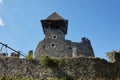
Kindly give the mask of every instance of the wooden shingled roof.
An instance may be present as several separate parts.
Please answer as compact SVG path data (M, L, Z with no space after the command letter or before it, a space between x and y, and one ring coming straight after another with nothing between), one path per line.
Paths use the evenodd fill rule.
M48 16L46 20L64 20L62 17L55 12L53 13L49 16Z

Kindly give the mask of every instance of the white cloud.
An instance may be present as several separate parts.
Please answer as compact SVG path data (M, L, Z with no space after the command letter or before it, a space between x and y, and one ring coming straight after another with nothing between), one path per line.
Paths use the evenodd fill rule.
M5 25L1 17L0 18L0 26L4 26Z
M0 18L0 26L4 26L5 25L1 17ZM3 4L3 0L0 0L0 5Z
M3 0L0 0L0 4L4 3L3 2Z

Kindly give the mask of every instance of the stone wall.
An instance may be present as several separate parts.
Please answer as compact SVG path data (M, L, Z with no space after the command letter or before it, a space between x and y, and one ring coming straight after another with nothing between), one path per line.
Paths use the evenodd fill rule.
M81 42L73 42L69 40L67 40L65 39L65 35L67 35L68 24L68 20L66 20L59 15L55 12L54 13L47 17L47 19L41 20L42 25L44 34L45 34L45 38L41 41L39 42L37 47L35 51L35 58L39 60L41 55L45 53L46 54L49 56L56 57L75 57L75 54L77 57L82 56L86 56L86 57L90 56L94 57L94 54L92 46L90 40L84 37Z
M98 78L107 78L109 80L111 79L112 80L116 78L120 77L120 62L110 63L103 59L97 58L90 58L80 57L78 58L67 58L61 59L63 63L58 67L50 67L43 65L41 65L39 60L28 60L24 59L10 58L0 58L0 76L13 77L28 77L32 78L41 79L45 80L49 78L56 78L54 77L60 78L69 77L69 80L77 80L77 79L81 80L86 80L93 79L93 80ZM101 79L97 79L99 80Z
M86 38L82 38L82 41L80 43L69 41L71 40L65 40L65 34L60 30L45 29L46 34L44 39L41 41L39 43L35 51L35 57L36 59L40 59L40 56L45 53L46 54L50 55L48 56L57 57L64 57L68 56L69 57L74 57L72 56L73 50L73 48L76 48L77 51L76 52L77 56L83 55L84 56L94 56L93 48L92 48L90 40Z
M117 61L120 61L120 51L114 51L110 52L107 52L107 55L109 59L110 60L108 61L113 63Z

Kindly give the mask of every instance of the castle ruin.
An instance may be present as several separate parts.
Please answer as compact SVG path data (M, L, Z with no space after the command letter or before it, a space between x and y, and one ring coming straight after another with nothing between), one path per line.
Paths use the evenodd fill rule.
M106 60L102 58L98 58L94 57L94 53L92 48L90 40L84 37L83 37L81 42L80 43L69 41L71 40L65 40L65 36L67 33L67 28L68 20L63 19L63 18L56 13L51 14L47 19L43 20L41 20L43 29L45 36L45 37L38 45L35 52L35 59L32 59L33 52L34 51L30 50L27 57L26 55L26 58L17 58L15 54L12 53L13 56L9 57L7 57L5 53L0 54L2 57L0 55L0 80L120 80L120 51L118 51L108 52L107 55L109 58L109 62ZM17 51L8 46L7 45L0 42L0 44L14 51L19 54L20 52ZM53 58L47 57L49 56L56 57L63 57L68 56L68 58L55 59ZM47 54L48 56L40 59L40 58L42 54ZM77 57L79 56L84 56L82 57ZM92 56L93 57L88 57L88 56ZM39 59L40 60L36 60L36 59Z
M64 19L59 15L55 12L54 13L47 17L47 19L41 20L43 31L45 35L45 38L41 41L39 43L35 51L35 57L36 59L40 59L40 56L45 53L46 54L49 56L56 57L71 57L84 56L88 57L89 56L95 57L94 56L93 48L92 48L90 40L84 37L83 37L81 42L80 43L74 42L70 41L72 40L67 40L65 39L65 35L67 35L68 24L68 20Z

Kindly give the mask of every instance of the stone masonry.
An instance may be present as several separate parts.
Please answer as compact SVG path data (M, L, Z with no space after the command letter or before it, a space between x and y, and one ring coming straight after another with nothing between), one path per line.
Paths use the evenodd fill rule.
M0 77L20 78L30 78L32 78L28 80L51 80L47 78L55 78L55 77L60 78L66 78L64 77L69 76L73 79L63 79L66 80L120 80L120 61L117 61L113 63L110 63L103 59L98 58L94 58L88 57L87 58L83 57L80 57L76 58L61 58L61 62L57 62L60 63L62 62L62 65L59 67L48 67L44 65L41 65L39 60L29 60L25 59L11 58L0 58ZM4 80L18 80L18 79L1 79ZM29 79L25 79L23 80L27 80ZM55 79L51 79L53 80ZM117 78L119 79L116 79ZM20 80L22 79L19 79Z
M43 54L47 54L48 56L57 57L75 57L76 54L76 58L78 56L90 56L94 57L94 55L93 48L92 48L90 40L84 37L83 37L81 42L80 43L74 42L73 42L70 40L65 40L65 35L67 34L68 24L68 20L66 20L64 19L55 12L49 16L48 17L47 19L43 20L41 20L42 25L45 36L45 38L41 41L39 43L35 51L35 57L36 59L40 59L40 56Z

